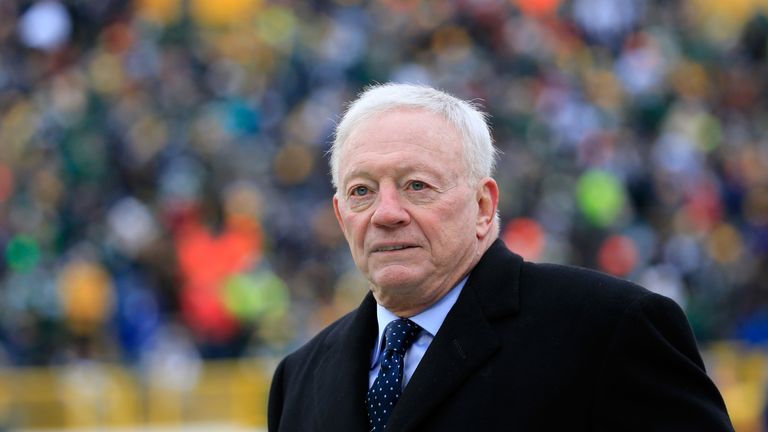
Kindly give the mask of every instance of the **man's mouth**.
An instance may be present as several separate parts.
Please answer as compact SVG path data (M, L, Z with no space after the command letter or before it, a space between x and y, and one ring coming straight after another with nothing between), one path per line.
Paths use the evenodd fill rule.
M373 252L385 252L402 250L410 248L412 248L415 246L401 245L392 245L388 246L380 246L373 249Z

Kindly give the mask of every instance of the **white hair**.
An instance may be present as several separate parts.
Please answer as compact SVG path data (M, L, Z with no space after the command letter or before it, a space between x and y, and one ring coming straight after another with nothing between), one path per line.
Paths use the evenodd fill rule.
M348 107L337 127L333 144L330 151L330 162L333 186L338 189L340 181L339 174L341 154L345 143L354 130L367 120L384 112L401 108L420 109L442 115L448 123L454 126L462 136L465 163L470 180L476 181L492 175L496 160L496 151L493 146L489 127L486 121L487 115L473 103L465 101L431 87L407 84L388 83L367 87Z

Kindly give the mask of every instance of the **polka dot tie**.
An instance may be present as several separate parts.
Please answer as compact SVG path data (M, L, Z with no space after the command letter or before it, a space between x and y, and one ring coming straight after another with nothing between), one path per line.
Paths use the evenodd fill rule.
M368 410L369 424L371 432L384 430L390 414L401 394L404 354L416 339L421 329L418 325L407 319L400 319L391 322L387 325L384 332L385 344L384 353L381 364L380 370L371 388L369 389L366 402Z

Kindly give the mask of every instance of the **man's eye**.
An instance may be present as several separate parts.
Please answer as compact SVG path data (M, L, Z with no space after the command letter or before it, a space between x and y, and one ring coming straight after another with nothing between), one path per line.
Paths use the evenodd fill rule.
M364 196L368 194L369 190L366 186L358 186L354 188L353 187L351 194L351 195L356 196Z
M426 188L426 184L420 181L412 181L410 185L411 189L415 191L420 191Z

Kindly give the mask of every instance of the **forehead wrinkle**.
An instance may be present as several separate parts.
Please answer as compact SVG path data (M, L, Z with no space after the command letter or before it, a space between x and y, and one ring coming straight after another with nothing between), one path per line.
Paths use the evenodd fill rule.
M403 151L399 147L405 145L418 147L423 150L433 153L441 153L447 150L445 145L436 149L427 143L436 136L440 138L438 141L443 142L449 142L451 137L442 132L429 130L426 134L409 133L405 132L400 136L374 139L366 138L358 140L350 140L344 156L351 155L355 153L366 153L371 151L370 147L374 148L376 152L384 155L394 152ZM462 147L460 143L458 151L462 151ZM450 149L447 151L454 151L457 149Z
M431 177L441 181L445 181L446 177L444 172L436 169L428 164L414 161L406 161L394 167L392 171L395 178L399 178L409 174L418 173L424 173ZM372 169L360 167L351 169L343 179L344 184L351 178L361 177L369 179L377 177L376 172L383 168L375 166ZM385 166L383 170L388 171L389 169L385 163L380 164ZM376 158L371 158L374 162L376 165Z
M419 147L422 151L437 155L448 153L454 153L454 156L464 160L463 148L460 144L458 149L454 149L446 147L435 148L426 143L423 137L414 137L407 140L400 138L396 138L384 140L353 142L346 150L341 158L341 168L345 165L349 165L350 160L355 162L355 166L372 162L377 163L384 157L402 152L402 144ZM438 172L426 163L411 160L396 164L399 167L406 167L410 164L412 170L421 169L425 171ZM352 169L350 173L358 171L358 169ZM387 146L387 144L395 144L392 146Z

